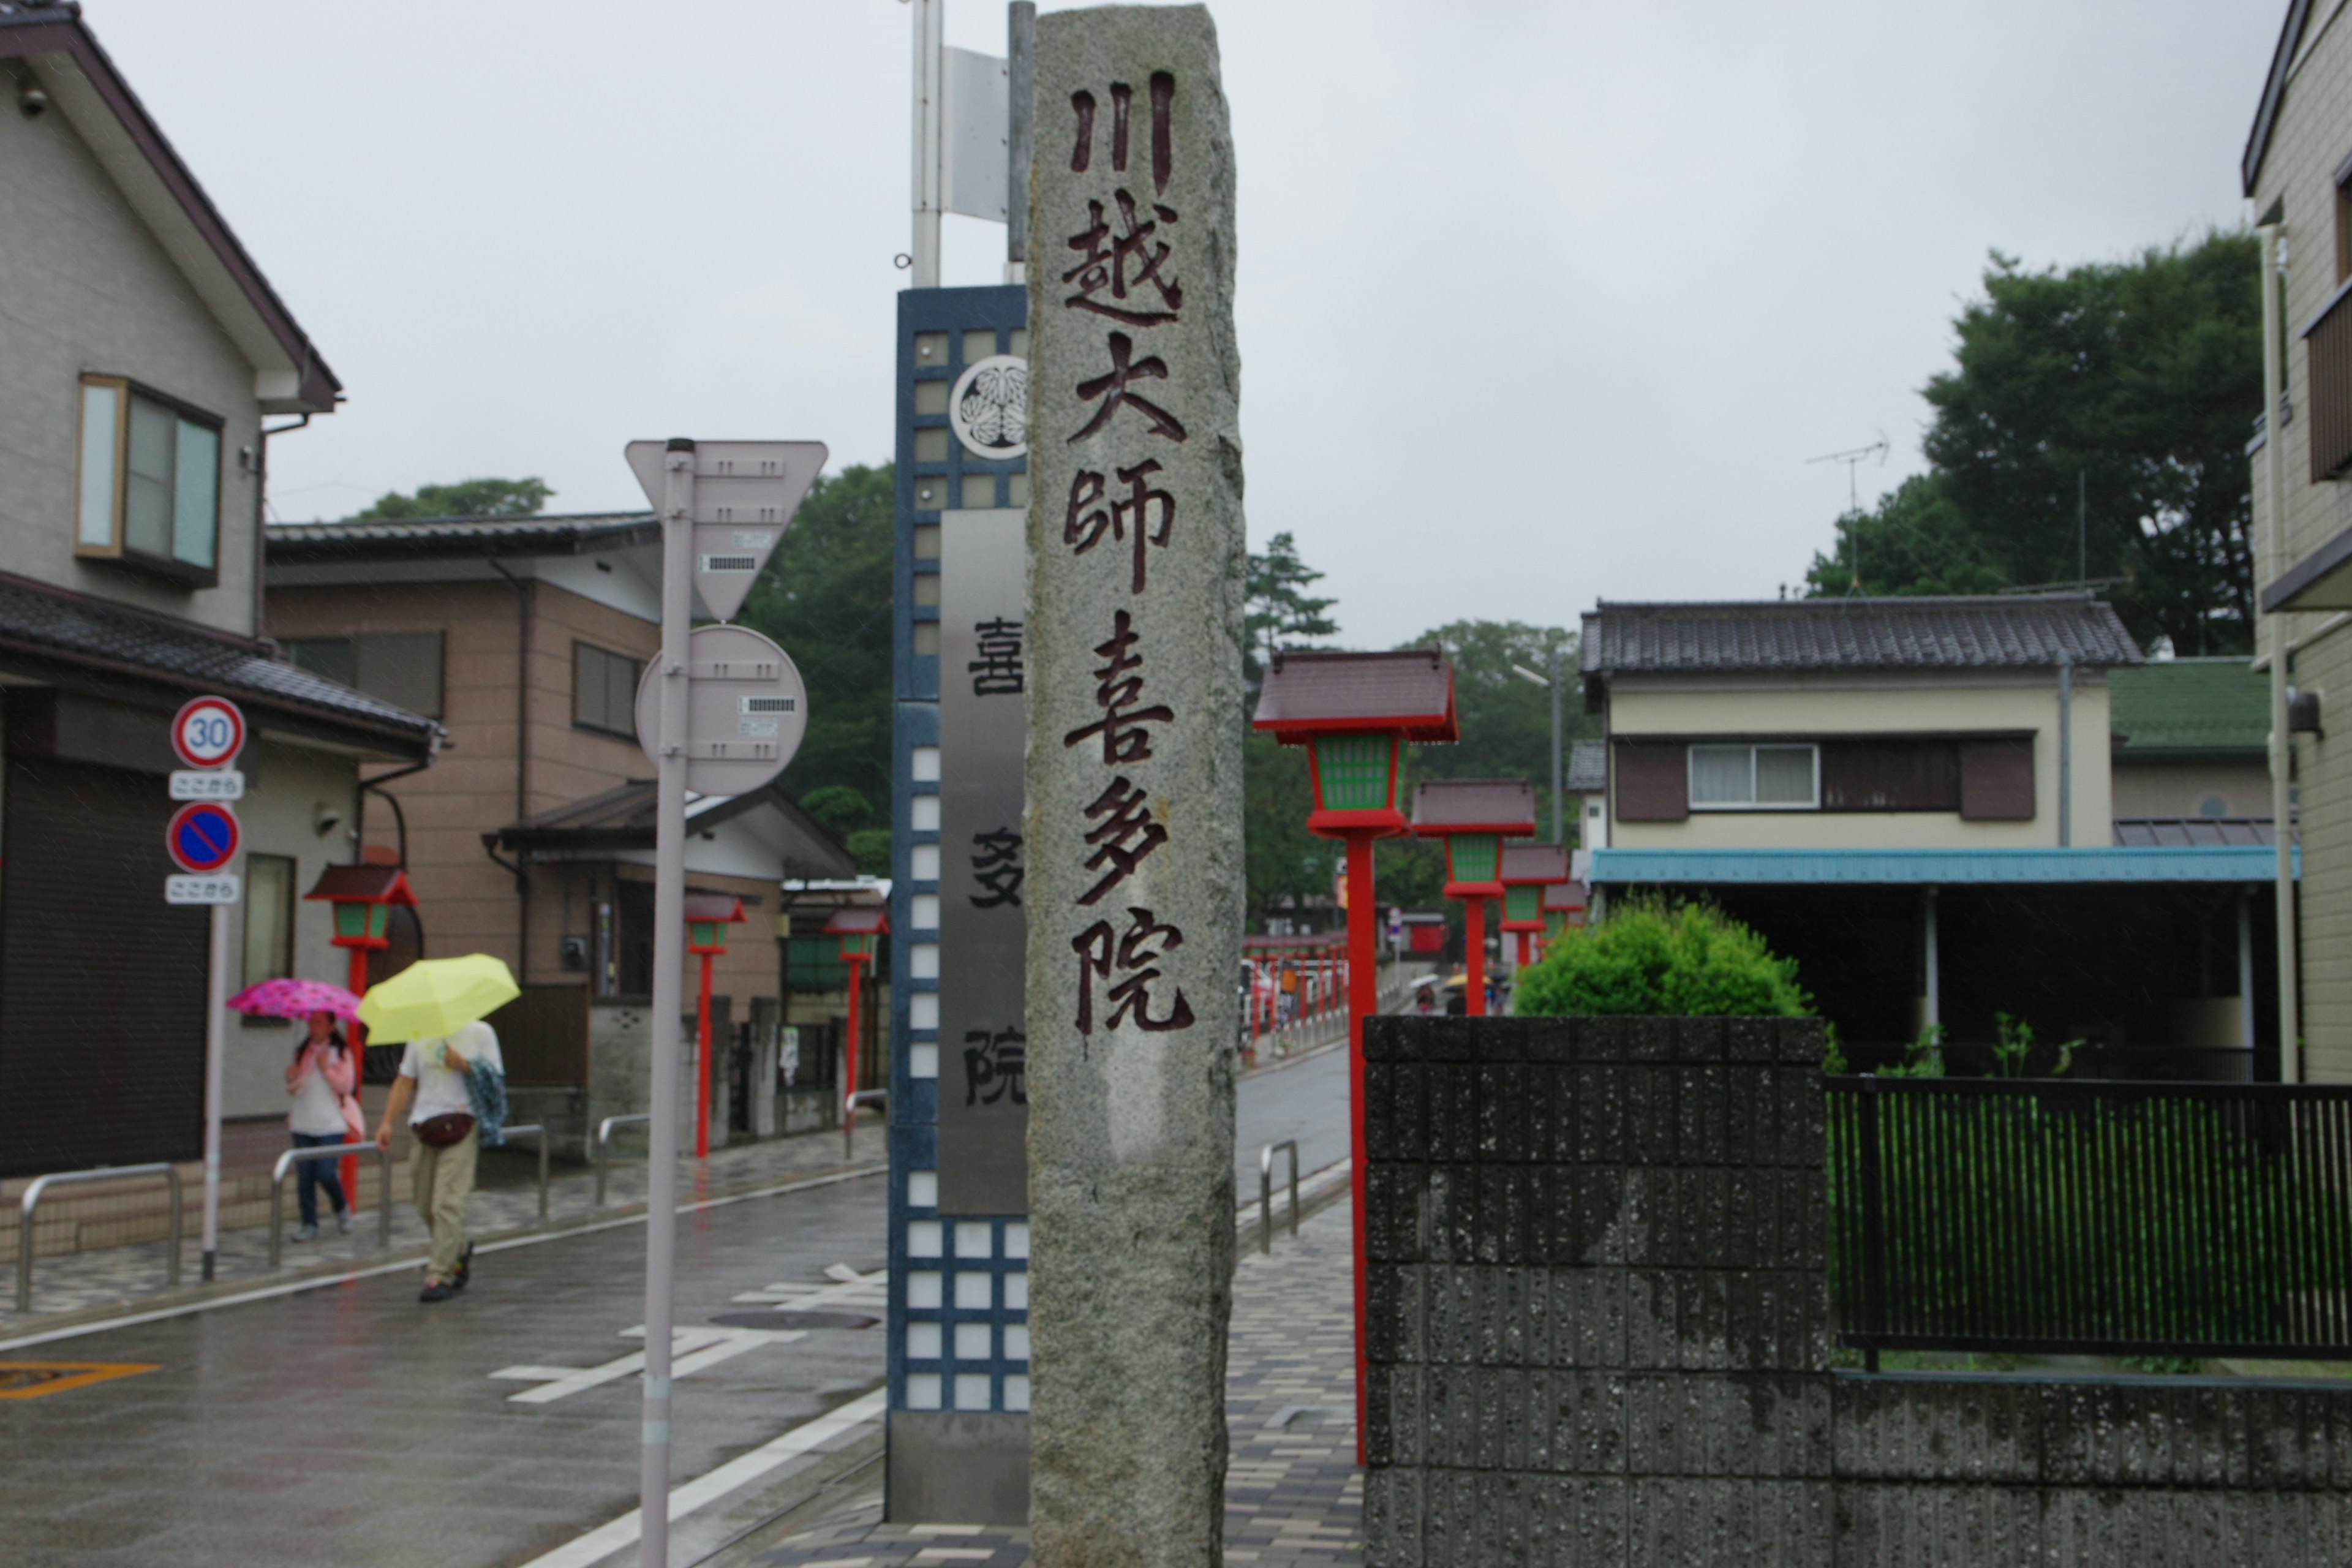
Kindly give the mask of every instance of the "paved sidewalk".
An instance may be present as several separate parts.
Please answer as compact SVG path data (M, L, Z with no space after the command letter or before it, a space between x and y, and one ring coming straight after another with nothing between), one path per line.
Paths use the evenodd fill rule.
M37 1259L32 1315L14 1311L13 1289L0 1292L0 1331L37 1329L55 1314L155 1306L166 1296L166 1243L154 1241ZM274 1271L268 1264L267 1226L221 1232L215 1280L254 1284L291 1278L322 1264L362 1268L425 1247L428 1232L408 1198L406 1182L395 1181L391 1250L378 1248L378 1212L373 1205L356 1215L351 1235L338 1235L330 1218L315 1242L295 1243L295 1183L289 1179L283 1263ZM887 1159L887 1131L875 1120L858 1128L856 1162L845 1160L837 1129L715 1151L708 1162L680 1161L680 1201L721 1195L858 1165L874 1165ZM475 1192L469 1210L472 1233L482 1239L539 1224L535 1161L530 1150L518 1144L514 1152L485 1152L484 1176L501 1184ZM551 1173L550 1221L556 1224L595 1215L593 1170L573 1168ZM644 1205L649 1170L643 1161L614 1158L604 1213L616 1216ZM182 1286L199 1284L200 1237L191 1224L184 1241Z
M1350 1208L1344 1201L1307 1219L1296 1240L1282 1231L1271 1257L1245 1250L1237 1269L1228 1374L1228 1422L1233 1446L1227 1479L1224 1562L1263 1568L1315 1568L1361 1563L1361 1476L1355 1467ZM774 1538L748 1540L723 1561L764 1568L921 1568L933 1564L1012 1568L1030 1563L1027 1531L957 1525L882 1525L880 1491L868 1489L818 1521Z

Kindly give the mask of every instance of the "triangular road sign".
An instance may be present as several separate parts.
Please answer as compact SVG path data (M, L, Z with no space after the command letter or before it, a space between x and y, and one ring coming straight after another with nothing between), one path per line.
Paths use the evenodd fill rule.
M689 451L671 452L665 441L636 441L626 447L630 464L664 525L671 460L688 463L693 479L689 517L693 528L694 584L710 616L724 622L733 617L825 461L828 447L818 442L749 441L700 441Z

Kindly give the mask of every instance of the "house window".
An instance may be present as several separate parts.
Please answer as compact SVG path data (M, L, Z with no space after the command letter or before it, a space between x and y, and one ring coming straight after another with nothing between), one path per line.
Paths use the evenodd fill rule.
M299 667L428 718L443 717L443 635L440 631L356 634L352 636L290 638L282 643L290 659Z
M295 905L296 862L293 858L248 853L245 858L243 984L248 987L267 980L290 977L293 972L293 937Z
M584 643L574 643L574 724L630 740L635 740L635 702L643 668L643 661Z
M193 587L217 584L221 419L115 377L85 376L83 380L76 550L83 557L117 560Z
M1815 809L1819 805L1818 748L1811 744L1707 744L1689 747L1689 803L1691 809Z

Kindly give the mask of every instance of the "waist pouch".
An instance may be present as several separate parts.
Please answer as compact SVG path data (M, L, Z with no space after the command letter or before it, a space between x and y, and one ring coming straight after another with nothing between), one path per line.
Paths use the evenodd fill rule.
M438 1149L454 1145L461 1142L475 1129L475 1118L469 1113L449 1112L436 1115L415 1124L412 1130L415 1137L426 1146Z

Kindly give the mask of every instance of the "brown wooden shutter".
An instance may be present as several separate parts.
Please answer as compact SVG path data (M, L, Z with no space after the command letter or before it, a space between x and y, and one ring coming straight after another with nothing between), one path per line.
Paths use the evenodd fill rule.
M1622 821L1682 821L1688 816L1687 748L1684 743L1644 742L1619 740L1613 747L1615 817Z
M1836 812L1894 811L1955 811L1961 805L1961 782L1958 748L1952 741L1912 738L1832 740L1822 743L1822 809Z
M1964 820L2031 820L2036 814L2032 742L2030 738L1962 742L1958 745L1960 773L1960 815Z

